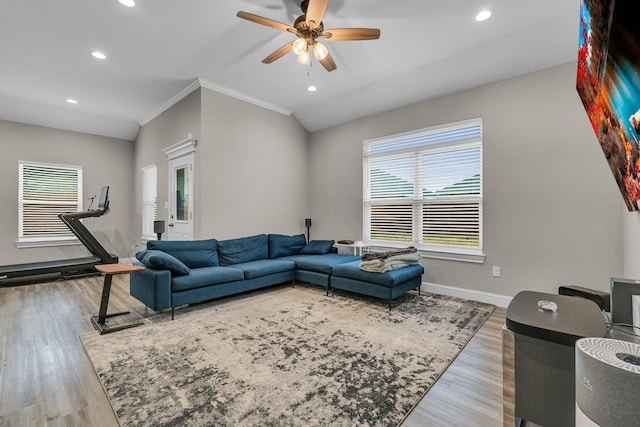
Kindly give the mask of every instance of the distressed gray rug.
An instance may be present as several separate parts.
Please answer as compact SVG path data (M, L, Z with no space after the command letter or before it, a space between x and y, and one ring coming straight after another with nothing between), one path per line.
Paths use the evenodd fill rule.
M80 336L84 347L122 426L394 426L400 424L491 313L494 306L444 296L408 294L396 301L400 303L391 309L383 302L350 294L338 294L330 298L318 287L297 286L293 288L278 288L177 311L174 322L165 314L151 318L144 326L101 336L96 331Z

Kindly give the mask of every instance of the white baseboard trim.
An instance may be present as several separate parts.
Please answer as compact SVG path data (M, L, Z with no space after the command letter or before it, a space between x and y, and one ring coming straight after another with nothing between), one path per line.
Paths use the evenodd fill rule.
M449 286L425 282L423 282L420 289L427 292L433 293L457 297L481 302L495 305L499 307L507 307L511 301L512 297L491 293L470 289Z

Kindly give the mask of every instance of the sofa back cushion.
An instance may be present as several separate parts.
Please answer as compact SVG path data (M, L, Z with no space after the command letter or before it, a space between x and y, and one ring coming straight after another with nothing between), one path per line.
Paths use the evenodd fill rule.
M268 238L266 234L258 235L234 239L218 241L218 253L220 264L224 266L268 258Z
M171 241L152 240L147 242L147 249L152 250L159 250L167 253L179 260L190 268L211 267L220 265L218 257L217 248L218 242L214 239L209 239L205 240Z
M277 234L268 234L268 240L269 258L273 259L285 256L295 255L299 253L302 248L306 245L306 238L304 234L289 236Z
M301 249L299 253L302 254L326 254L330 253L335 242L334 240L313 240Z

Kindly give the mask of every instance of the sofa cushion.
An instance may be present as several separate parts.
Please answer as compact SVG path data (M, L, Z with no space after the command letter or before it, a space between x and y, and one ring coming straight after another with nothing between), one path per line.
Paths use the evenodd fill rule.
M162 270L170 270L172 274L179 275L187 275L191 270L182 262L168 253L157 250L145 250L137 252L135 256L145 266L150 268Z
M266 234L252 236L227 240L218 241L218 254L221 265L229 265L253 261L268 258L268 238Z
M210 267L219 265L217 250L218 241L212 238L207 240L170 241L153 240L147 241L147 249L160 250L173 256L190 268Z
M388 271L384 273L379 273L363 271L359 267L360 261L351 262L339 265L334 268L332 273L334 277L342 277L376 284L387 287L393 287L397 285L420 276L424 273L424 269L422 265L412 265L393 270Z
M327 274L331 274L334 267L341 264L355 261L360 262L360 256L330 253L329 254L319 255L310 255L300 254L281 258L278 260L287 260L294 261L298 270L304 270L317 272Z
M250 279L265 276L271 274L294 270L296 266L294 261L286 260L276 260L266 259L264 260L259 260L247 262L246 263L234 264L233 268L241 269L244 273L244 279Z
M326 254L330 253L335 242L334 240L312 240L309 244L305 245L299 252L301 254Z
M192 269L188 275L178 276L174 276L171 281L172 289L173 292L181 291L230 282L243 280L244 274L242 270L229 267L214 266L216 267L205 267Z
M268 240L269 258L273 259L291 255L298 254L302 248L306 245L306 239L304 234L290 236L277 234L268 234Z

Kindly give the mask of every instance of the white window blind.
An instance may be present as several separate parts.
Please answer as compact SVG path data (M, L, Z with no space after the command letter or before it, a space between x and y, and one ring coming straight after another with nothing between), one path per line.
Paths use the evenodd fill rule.
M365 141L363 153L363 197L364 237L366 242L372 245L389 246L406 246L410 244L424 250L470 254L480 254L482 247L482 123L480 118L441 126L424 129L409 133Z
M154 222L157 218L157 168L156 164L145 166L142 170L142 237L149 239L157 237L154 232Z
M78 166L71 166L34 163L19 161L19 225L18 242L54 242L75 239L74 235L58 217L59 213L82 211L82 168Z

